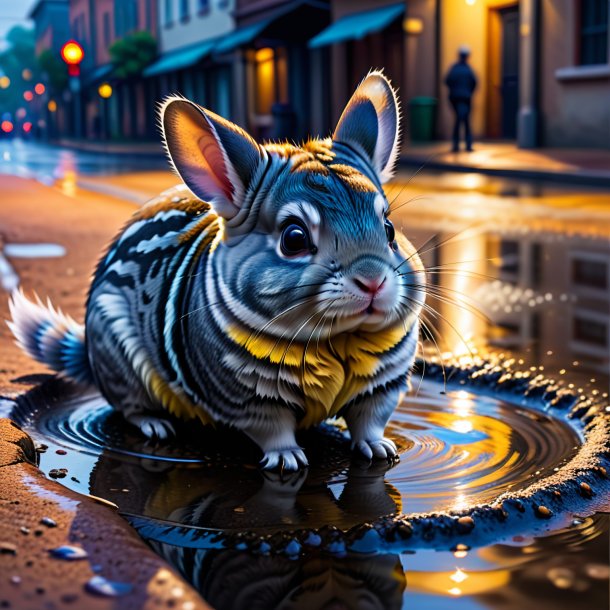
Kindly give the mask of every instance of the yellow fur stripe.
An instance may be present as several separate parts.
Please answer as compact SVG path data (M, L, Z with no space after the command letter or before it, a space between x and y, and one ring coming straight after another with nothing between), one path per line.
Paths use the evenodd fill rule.
M228 329L228 334L234 342L247 350L249 354L257 359L292 368L297 368L305 400L305 415L300 423L300 427L308 427L334 415L355 396L366 388L371 379L379 370L382 364L381 356L400 342L406 334L405 326L401 323L393 327L374 333L361 332L347 333L310 345L306 352L304 343L275 338L265 334L247 330L235 324Z
M149 389L153 397L159 401L164 408L174 415L185 420L199 418L203 424L211 423L212 421L208 414L199 406L194 405L182 392L173 389L155 372L151 374Z

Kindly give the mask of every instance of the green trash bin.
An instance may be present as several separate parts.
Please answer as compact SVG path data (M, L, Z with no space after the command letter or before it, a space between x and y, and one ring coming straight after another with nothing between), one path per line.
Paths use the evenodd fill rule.
M434 139L436 118L437 102L437 98L421 96L413 98L409 101L409 117L408 134L412 142L429 142Z

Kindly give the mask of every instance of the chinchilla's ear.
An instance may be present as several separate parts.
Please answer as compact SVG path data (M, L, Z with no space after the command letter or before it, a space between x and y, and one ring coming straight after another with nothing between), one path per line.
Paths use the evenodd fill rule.
M176 97L168 99L161 108L161 119L164 141L171 160L177 172L187 186L196 196L212 205L217 214L228 220L234 217L240 210L245 196L252 179L263 166L262 162L266 154L248 134L236 125L209 111L185 99Z
M399 104L392 86L381 71L372 71L359 85L343 112L333 135L333 140L349 145L365 155L383 183L392 177L399 150L400 118Z

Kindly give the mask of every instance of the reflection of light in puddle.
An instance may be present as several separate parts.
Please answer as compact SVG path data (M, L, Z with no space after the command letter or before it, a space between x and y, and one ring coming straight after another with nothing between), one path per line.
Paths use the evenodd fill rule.
M452 430L456 432L465 434L471 432L473 429L473 425L471 421L464 419L463 419L452 422L450 426Z
M76 191L77 181L76 172L73 170L66 170L62 179L58 183L58 185L63 194L72 197L76 197Z
M475 173L468 173L461 176L461 186L466 189L473 190L481 187L484 182L484 178L481 174Z
M463 571L459 568L456 568L456 570L449 578L454 582L458 584L461 583L468 578L468 575Z
M474 406L474 402L470 396L471 396L468 392L464 391L459 391L456 393L456 397L453 401L453 405L455 408L455 413L458 417L465 418L472 414L472 411Z

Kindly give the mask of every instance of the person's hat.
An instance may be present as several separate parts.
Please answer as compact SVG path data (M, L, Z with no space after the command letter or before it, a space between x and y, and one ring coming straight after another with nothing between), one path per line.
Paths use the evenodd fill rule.
M470 48L466 45L461 45L458 50L460 56L464 56L465 57L470 56L471 52Z

